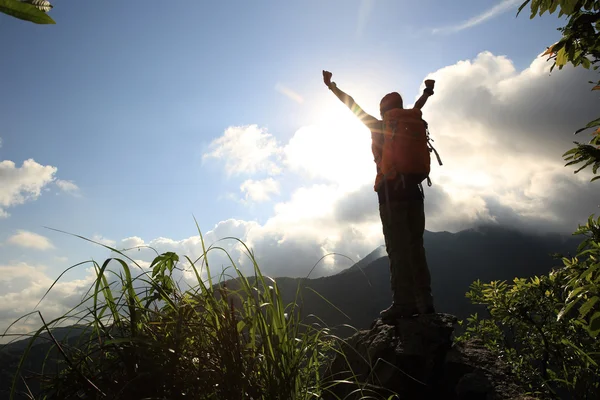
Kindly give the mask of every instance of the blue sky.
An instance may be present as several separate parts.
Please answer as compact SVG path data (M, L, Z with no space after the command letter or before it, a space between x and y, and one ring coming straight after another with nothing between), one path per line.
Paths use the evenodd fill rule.
M19 163L28 158L57 167L59 177L73 181L81 188L83 199L46 197L11 210L12 218L1 222L10 228L34 229L43 224L88 235L97 232L116 237L131 234L177 236L190 229L190 215L194 212L205 230L224 217L247 217L247 210L232 202L225 204L217 197L232 184L224 181L219 165L201 165L201 155L205 145L231 125L257 124L266 127L284 142L298 127L311 122L311 100L328 96L321 83L320 69L333 70L343 87L375 88L373 96L395 89L414 96L426 74L453 61L471 58L482 50L509 55L517 67L527 65L555 36L556 19L528 20L527 15L516 18L514 9L473 28L449 35L431 35L430 29L455 25L492 7L496 2L467 1L459 7L449 2L356 1L284 3L274 2L239 2L235 4L177 1L166 7L153 7L141 2L67 3L58 2L51 14L58 23L54 26L37 26L4 17L0 29L5 57L2 68L2 157ZM299 106L273 89L280 82L300 93L307 101ZM263 219L269 210L259 210L257 217ZM164 212L177 204L178 213ZM376 111L377 102L364 105Z
M0 219L0 265L11 271L28 268L52 279L67 266L90 257L105 258L107 251L42 227L47 226L120 245L126 243L170 243L163 248L185 250L195 234L194 214L203 232L213 231L212 239L236 233L275 259L303 253L303 263L312 265L322 251L349 251L354 258L363 256L381 241L370 179L374 169L367 134L322 83L321 69L331 70L339 87L351 93L366 110L376 114L380 97L395 89L414 102L427 76L436 77L436 94L424 111L450 164L430 191L428 229L457 231L487 220L569 233L584 213L555 216L548 207L564 207L549 196L545 185L587 191L584 179L563 168L560 156L572 139L569 134L593 117L589 93L577 98L587 105L574 104L566 90L586 90L587 74L569 69L551 75L538 55L559 38L560 21L553 15L530 20L527 12L515 18L518 1L466 0L462 2L378 0L223 2L176 1L163 4L137 1L71 2L56 0L51 15L58 24L43 27L0 15L0 43L4 56L0 65L0 160L5 167L0 178L0 211L7 215ZM511 125L511 132L540 126L524 110L540 112L551 106L564 110L557 115L564 124L551 123L554 132L545 146L531 141L537 134L522 134L505 147L502 123L515 124L522 117L521 129ZM505 149L517 149L492 173L478 167L482 153L458 144L466 138L497 157ZM293 267L272 270L282 274L297 275ZM523 183L505 183L516 171ZM348 265L332 263L321 275ZM543 93L520 105L518 101L534 93ZM450 209L465 211L446 218ZM72 279L86 275L82 269ZM23 166L31 158L36 165ZM293 252L284 245L294 243Z

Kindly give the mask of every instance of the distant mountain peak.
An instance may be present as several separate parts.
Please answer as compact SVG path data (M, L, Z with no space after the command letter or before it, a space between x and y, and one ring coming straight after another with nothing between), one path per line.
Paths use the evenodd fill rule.
M342 274L347 272L365 268L370 264L380 258L387 256L385 245L380 245L374 249L374 250L362 259L349 268L345 269L337 274Z

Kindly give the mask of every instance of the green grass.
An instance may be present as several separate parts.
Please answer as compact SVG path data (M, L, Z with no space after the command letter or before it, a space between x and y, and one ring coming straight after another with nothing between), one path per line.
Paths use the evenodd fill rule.
M169 252L157 255L148 271L142 268L122 251L94 242L116 253L118 257L109 258L102 265L90 260L96 272L95 281L79 305L60 318L48 322L37 312L43 324L32 336L14 376L11 399L24 394L28 398L51 399L319 399L332 395L332 389L337 385L351 384L362 398L392 398L382 390L354 381L337 381L324 375L334 355L345 357L340 351L342 339L338 338L315 316L301 317L300 289L296 293L296 301L284 305L276 280L262 274L252 252L239 239L229 238L242 244L253 267L254 276L246 277L224 248L216 246L206 248L200 232L203 252L198 259L193 260L186 256L182 262L177 254ZM18 388L24 380L24 366L34 342L42 333L48 333L54 344L44 359L45 368L39 379L42 393L34 396L25 382L23 390ZM74 342L61 343L51 335L52 328L68 321L88 330ZM229 273L235 280L225 286L226 269L215 280L208 263L208 254L212 251L223 252L230 260ZM197 281L195 286L181 287L172 275L182 264L193 271ZM80 263L63 272L49 289L69 270L85 263Z

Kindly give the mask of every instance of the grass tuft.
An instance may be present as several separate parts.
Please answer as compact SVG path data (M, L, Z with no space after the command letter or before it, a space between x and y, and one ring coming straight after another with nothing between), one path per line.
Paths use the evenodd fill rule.
M172 274L181 269L179 256L171 252L157 254L149 269L135 276L130 265L139 266L123 252L78 235L73 235L107 248L117 255L100 264L90 261L96 273L96 279L80 304L61 317L47 323L38 311L42 326L31 336L14 376L10 399L23 394L26 398L55 399L298 399L337 398L332 391L337 385L352 384L362 398L391 398L377 395L377 388L346 380L335 380L324 376L335 354L344 357L341 351L343 341L332 334L327 326L315 316L301 317L300 285L296 292L296 301L284 305L276 280L262 274L252 251L239 239L227 238L240 243L252 265L254 275L247 278L224 248L215 246L206 247L199 228L203 254L195 260L185 256L183 263L194 272L198 285L182 288ZM38 378L41 392L34 396L23 377L25 362L33 345L44 332L52 344L44 359L42 373ZM226 281L226 270L222 271L217 282L209 267L208 254L214 251L223 252L229 260L232 279ZM52 328L67 321L77 321L76 328L82 330L75 341L61 343L52 336ZM43 297L50 292L64 273L57 279ZM52 359L50 369L45 365Z

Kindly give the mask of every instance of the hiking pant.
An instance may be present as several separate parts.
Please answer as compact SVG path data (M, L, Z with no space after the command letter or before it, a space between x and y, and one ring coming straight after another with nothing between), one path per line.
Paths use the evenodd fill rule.
M394 305L411 310L416 309L420 312L424 312L427 308L433 306L433 299L431 293L431 279L424 248L423 237L425 226L424 201L413 200L411 201L391 201L379 206L386 248L390 262L391 287L393 294Z

